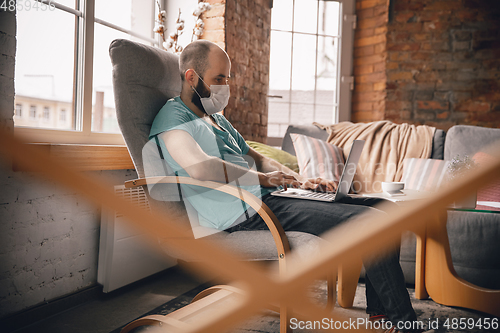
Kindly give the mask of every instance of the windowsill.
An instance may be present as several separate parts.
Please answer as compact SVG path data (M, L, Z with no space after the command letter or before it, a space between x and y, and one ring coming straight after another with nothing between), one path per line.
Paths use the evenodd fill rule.
M29 143L48 152L50 156L59 159L64 163L75 170L80 171L115 170L135 169L127 148L125 145L102 145L80 144L66 144L44 143ZM13 171L31 171L15 165L13 165Z

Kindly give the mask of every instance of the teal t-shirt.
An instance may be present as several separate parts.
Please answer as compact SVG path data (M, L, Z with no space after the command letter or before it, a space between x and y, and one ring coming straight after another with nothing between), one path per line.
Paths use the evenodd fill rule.
M159 112L153 122L149 138L151 139L163 132L173 130L183 130L190 134L207 155L214 156L248 169L251 168L243 156L249 151L249 147L243 138L224 116L220 114L214 114L213 118L222 130L217 129L199 117L186 106L178 96L168 101ZM232 196L212 189L208 189L196 186L182 185L183 194L198 213L200 225L223 230L231 226L238 218L244 214L248 207L244 202ZM189 177L188 173L178 165L168 152L163 141L159 138L160 145L165 159L170 167L180 176ZM258 185L238 186L260 197L275 189L263 188ZM230 183L238 187L237 180ZM257 176L254 183L258 184Z

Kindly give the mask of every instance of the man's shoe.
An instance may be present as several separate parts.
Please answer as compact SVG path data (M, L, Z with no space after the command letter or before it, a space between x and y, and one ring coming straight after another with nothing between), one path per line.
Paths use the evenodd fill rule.
M388 329L386 323L390 323L390 322L389 318L385 315L371 315L368 320L372 323L371 325L373 333L385 333L389 331L391 329Z

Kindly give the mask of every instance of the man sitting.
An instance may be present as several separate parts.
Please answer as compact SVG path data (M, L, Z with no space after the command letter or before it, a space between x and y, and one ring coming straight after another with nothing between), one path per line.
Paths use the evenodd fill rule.
M333 180L317 179L306 179L288 168L260 154L248 146L242 137L223 115L219 114L227 104L229 97L230 60L226 52L215 44L208 41L201 40L189 44L181 54L179 67L182 80L181 95L168 101L155 118L149 138L157 136L165 159L172 169L180 176L187 176L200 180L234 184L258 196L273 211L285 231L300 231L319 236L330 229L354 216L370 210L379 212L371 206L381 201L375 199L347 198L343 201L334 203L293 199L269 195L280 185L327 191L336 191L337 184ZM372 320L390 320L395 326L399 322L416 322L417 318L411 304L400 265L398 251L395 250L391 255L365 261L367 310ZM183 190L187 199L198 212L201 225L229 232L241 230L268 230L264 221L240 200L220 192L184 185ZM397 332L394 327L389 331Z

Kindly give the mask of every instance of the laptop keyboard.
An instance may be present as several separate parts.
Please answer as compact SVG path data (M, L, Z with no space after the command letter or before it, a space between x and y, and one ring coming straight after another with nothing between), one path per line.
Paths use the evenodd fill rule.
M312 198L322 199L333 200L335 196L336 195L331 193L313 192L312 191L307 193L301 194L301 195L305 197Z
M291 196L302 199L318 200L323 201L333 201L335 197L335 193L313 192L315 191L305 190L299 190L289 189L286 193L290 196Z

